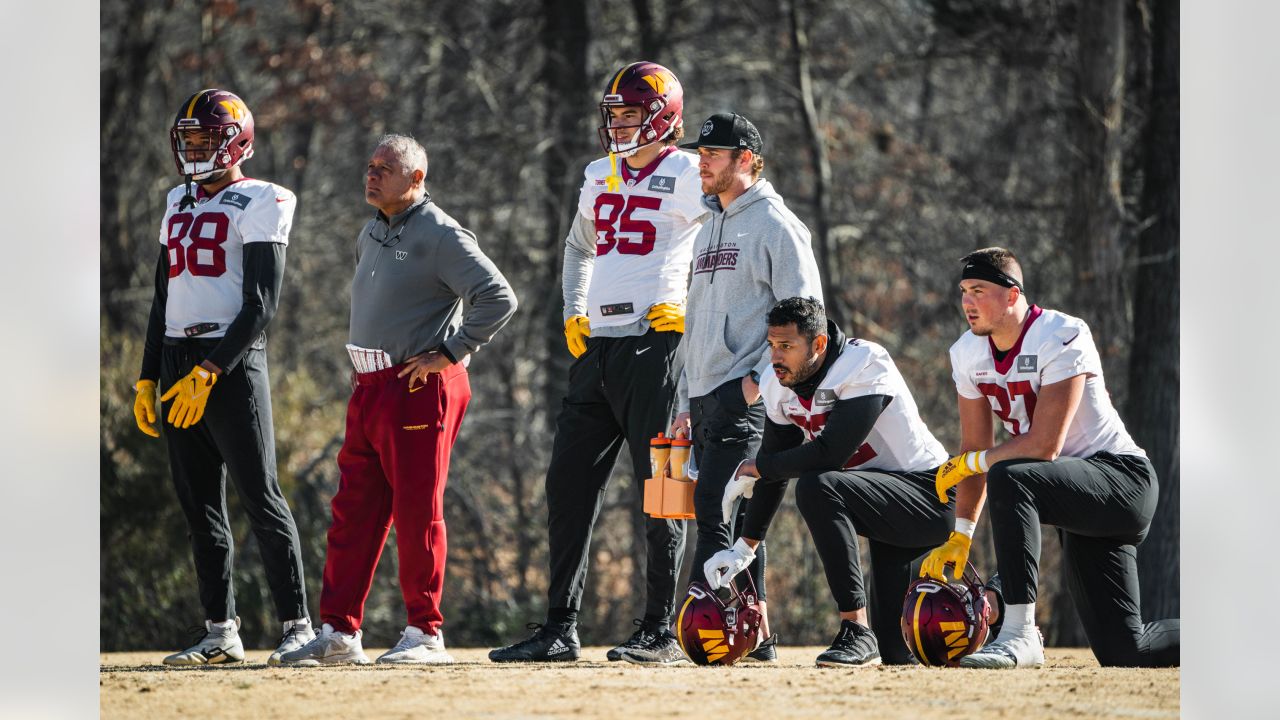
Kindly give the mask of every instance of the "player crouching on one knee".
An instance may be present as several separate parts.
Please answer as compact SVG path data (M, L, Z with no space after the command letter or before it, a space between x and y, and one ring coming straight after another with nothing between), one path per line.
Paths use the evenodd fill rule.
M1106 390L1100 358L1088 326L1081 319L1028 304L1021 267L1011 251L994 247L967 254L960 284L962 306L970 328L949 350L957 390L963 451L936 472L937 501L947 502L947 493L956 485L956 531L924 561L921 574L944 579L948 563L958 577L967 561L973 528L989 492L996 559L1007 605L1003 627L993 643L961 660L960 666L982 668L1042 667L1044 660L1043 644L1034 622L1042 524L1057 526L1071 595L1093 652L1102 666L1171 666L1179 664L1180 621L1141 622L1135 548L1146 536L1157 503L1158 481L1146 454L1130 437ZM995 444L993 412L1012 437Z
M721 587L750 564L784 495L790 478L798 478L795 501L810 530L839 613L840 627L830 648L817 657L818 666L841 667L914 662L899 630L899 609L912 576L912 565L948 535L954 521L953 505L934 500L934 471L946 458L946 452L921 419L911 393L886 350L876 343L844 336L817 299L793 297L778 302L768 313L767 352L773 371L762 376L760 390L767 415L760 452L740 464L724 492L721 510L729 523L739 497L749 497L742 536L731 549L718 552L705 563L704 572L711 587ZM858 534L870 539L873 580L868 619L868 597L858 556Z

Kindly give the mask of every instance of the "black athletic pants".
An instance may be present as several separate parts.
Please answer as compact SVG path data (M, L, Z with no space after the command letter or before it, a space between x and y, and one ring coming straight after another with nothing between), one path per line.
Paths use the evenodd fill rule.
M551 462L546 477L550 566L549 609L575 613L580 609L586 577L592 529L603 502L613 466L625 440L630 453L637 493L643 493L643 480L651 475L649 441L666 428L673 405L678 374L676 355L681 333L649 331L642 336L588 338L586 351L571 365L568 392L558 416ZM678 575L683 558L685 521L657 519L646 515L647 563L645 621L670 624L674 614Z
M703 564L717 552L730 547L741 534L745 519L747 503L739 502L732 529L723 522L722 501L724 490L734 471L743 460L754 459L760 447L765 417L764 405L760 402L748 407L742 392L739 378L725 382L707 395L690 398L690 414L695 456L699 474L695 491L695 505L697 536L691 579L704 581ZM756 549L756 559L747 569L755 586L759 600L766 600L764 569L766 564L766 543L762 542Z
M201 602L208 620L219 621L236 617L232 575L233 541L227 508L224 468L234 483L259 547L279 620L308 617L299 539L294 519L278 484L270 393L265 349L250 349L233 369L223 373L211 391L203 418L188 429L177 429L165 421L172 401L163 404L158 420L164 424L173 483L186 519L196 568ZM216 340L184 340L167 338L161 352L161 391L166 391L206 357Z
M1041 523L1058 527L1070 591L1096 659L1104 666L1174 667L1180 663L1180 622L1176 619L1142 623L1135 547L1145 538L1158 501L1158 481L1150 462L1143 456L1100 453L1088 458L1061 457L1055 461L1015 460L996 463L987 474L987 487L998 567L1007 604L1023 604L1036 601L1041 541Z
M912 655L902 639L900 620L904 596L925 554L945 542L954 525L954 499L945 506L937 501L933 472L891 472L870 470L809 472L799 476L795 489L797 506L808 525L838 609L848 613L868 606L856 536L868 537L872 570L870 621L885 664L912 664Z

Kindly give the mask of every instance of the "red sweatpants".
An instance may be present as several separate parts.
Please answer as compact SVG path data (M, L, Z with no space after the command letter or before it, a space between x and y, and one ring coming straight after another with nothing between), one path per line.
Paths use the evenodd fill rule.
M342 479L331 504L332 514L320 602L321 619L343 633L354 633L361 626L365 602L392 522L396 523L400 584L410 624L434 635L443 622L440 606L446 556L446 535L442 506L451 451L472 393L465 367L458 363L410 389L407 378L396 378L403 365L357 376L357 384L348 406L345 441L337 457Z

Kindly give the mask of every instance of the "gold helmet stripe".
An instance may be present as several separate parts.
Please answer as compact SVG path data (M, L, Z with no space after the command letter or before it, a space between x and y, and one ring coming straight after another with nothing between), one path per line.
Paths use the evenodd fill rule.
M620 70L611 85L611 89L610 94L617 94L618 90L618 86L623 75L630 69L640 64L637 62L629 65Z

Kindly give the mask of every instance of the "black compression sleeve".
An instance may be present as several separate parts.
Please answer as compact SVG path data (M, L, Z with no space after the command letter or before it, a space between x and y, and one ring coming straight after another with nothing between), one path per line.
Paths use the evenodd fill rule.
M820 433L813 441L778 452L766 453L763 448L757 456L756 464L762 476L793 478L807 471L827 471L841 469L865 441L882 411L893 399L889 395L869 395L845 400L837 400L833 405L827 420Z
M169 272L167 247L161 247L155 273L153 298L144 343L142 365L139 379L158 381L160 376L161 352L166 324L167 286Z
M236 366L250 347L262 333L276 312L285 267L286 245L281 243L255 242L244 245L243 268L242 307L228 328L224 336L207 358L211 362L224 372L228 372Z
M784 476L780 477L766 474L761 470L762 476L755 485L752 498L748 501L742 535L750 539L763 540L770 524L785 495L790 478ZM766 419L762 440L760 454L779 452L802 445L804 441L803 431L797 426L790 424L778 424Z

